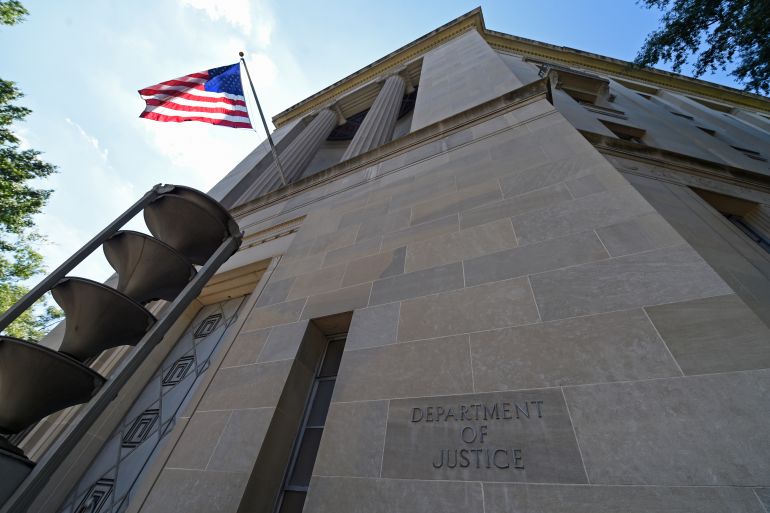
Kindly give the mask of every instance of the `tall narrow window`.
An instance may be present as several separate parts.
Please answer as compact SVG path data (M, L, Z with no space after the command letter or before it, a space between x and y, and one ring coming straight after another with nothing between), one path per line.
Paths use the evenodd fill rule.
M281 513L298 513L302 511L331 399L345 343L345 337L338 337L328 341L324 354L318 365L309 400L304 413L301 428L294 443L291 459L278 502L276 512Z
M770 253L770 206L746 200L696 188L691 189L733 224L747 237L765 251Z
M721 212L724 216L742 231L747 236L767 252L770 253L770 240L759 231L752 226L747 220L740 216L733 214Z

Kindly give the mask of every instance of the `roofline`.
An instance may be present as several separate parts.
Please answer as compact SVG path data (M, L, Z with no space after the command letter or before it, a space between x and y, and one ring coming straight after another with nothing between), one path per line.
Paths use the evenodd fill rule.
M638 68L625 61L567 47L554 45L486 29L481 8L477 7L368 65L283 111L275 115L272 119L275 126L280 127L295 118L305 115L331 103L337 98L383 75L393 72L439 45L472 29L477 30L492 48L529 57L562 63L642 82L671 90L700 96L709 99L770 113L770 98L729 87L653 68Z
M567 47L559 46L485 29L485 40L494 48L511 51L526 57L540 58L574 65L629 79L643 82L690 94L696 94L706 98L764 111L770 112L770 98L738 89L650 67L642 68L634 66L629 62Z

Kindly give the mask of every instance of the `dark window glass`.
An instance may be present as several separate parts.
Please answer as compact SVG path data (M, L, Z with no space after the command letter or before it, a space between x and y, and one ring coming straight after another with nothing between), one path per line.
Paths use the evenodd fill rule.
M322 427L324 426L335 383L335 379L331 378L317 381L317 386L307 425L317 427Z
M345 339L337 339L329 342L319 376L322 377L336 376L337 375L344 347Z
M722 214L735 225L752 240L770 254L770 241L764 237L744 220L742 217L731 214Z
M306 495L306 492L286 491L284 493L280 509L280 513L301 513L302 511Z
M320 442L322 433L322 428L306 428L297 455L295 463L289 483L290 486L307 487L309 484L314 463Z
M305 409L303 424L292 451L292 462L289 468L289 472L285 479L278 509L278 513L293 513L302 511L306 492L309 485L332 395L340 362L344 348L345 338L329 341L317 371L309 401Z

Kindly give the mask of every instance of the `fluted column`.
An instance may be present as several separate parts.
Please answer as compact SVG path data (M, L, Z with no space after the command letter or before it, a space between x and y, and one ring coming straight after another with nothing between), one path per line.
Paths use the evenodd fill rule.
M288 183L295 181L302 173L315 155L320 146L337 124L337 114L328 108L320 111L316 116L288 145L279 155L283 170ZM276 164L272 163L265 171L258 176L254 183L241 197L236 204L244 203L277 188L282 182Z
M383 86L373 104L344 154L342 160L346 160L373 149L391 140L406 86L404 79L398 75L392 75L385 80Z
M287 182L292 182L298 178L315 155L319 147L327 138L337 124L337 114L328 108L321 110L305 129L291 142L280 156Z

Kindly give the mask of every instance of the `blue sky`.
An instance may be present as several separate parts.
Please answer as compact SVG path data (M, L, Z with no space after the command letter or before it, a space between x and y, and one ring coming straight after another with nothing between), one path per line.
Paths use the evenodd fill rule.
M42 248L49 268L55 267L156 183L177 183L208 190L265 137L263 133L219 127L198 123L160 123L137 118L144 105L136 91L143 87L193 72L236 62L238 51L244 50L262 104L268 118L339 79L479 5L478 1L445 0L441 1L336 2L332 1L164 0L121 2L67 1L24 1L31 15L21 25L0 28L0 78L16 81L26 96L20 103L35 111L17 130L25 144L44 152L44 159L59 166L59 173L41 185L55 190L44 212L36 220L51 243ZM639 7L633 0L568 1L510 1L481 2L487 27L494 30L631 61L648 32L657 26L658 14ZM112 272L100 253L80 266L75 274L101 280ZM735 87L731 79L723 75L703 78ZM130 227L142 230L140 220Z

